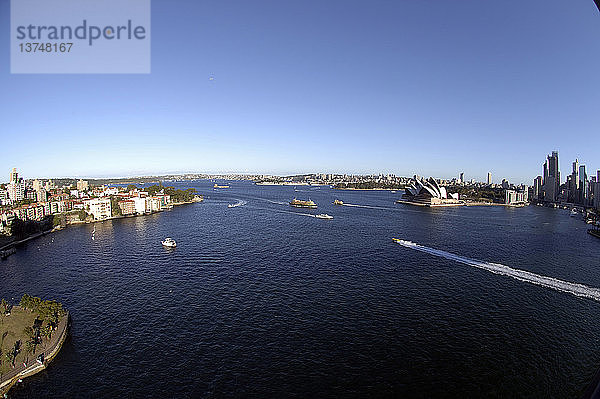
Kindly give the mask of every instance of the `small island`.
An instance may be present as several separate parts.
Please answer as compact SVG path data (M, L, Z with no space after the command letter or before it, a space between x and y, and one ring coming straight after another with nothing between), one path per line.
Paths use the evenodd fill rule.
M11 387L21 379L45 369L50 361L54 358L59 351L67 336L70 317L68 312L63 307L61 303L51 300L44 300L24 294L18 305L11 305L4 299L0 299L0 395L6 394Z

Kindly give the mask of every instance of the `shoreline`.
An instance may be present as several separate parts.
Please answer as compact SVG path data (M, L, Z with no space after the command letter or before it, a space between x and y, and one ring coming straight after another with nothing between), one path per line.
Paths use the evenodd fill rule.
M343 190L362 191L400 191L405 189L403 188L355 188L335 188L335 187L332 189L337 190Z
M69 312L67 310L67 313L59 323L57 329L57 334L60 328L60 335L56 343L50 348L42 350L40 353L31 355L33 357L41 355L39 354L44 354L44 359L43 364L33 360L33 364L20 369L17 366L14 370L18 370L14 375L9 377L5 380L0 382L0 395L5 395L19 380L36 374L46 369L54 358L58 355L69 333L71 322L71 317Z
M414 206L434 208L451 207L458 207L463 206L467 207L476 206L499 206L515 208L519 208L527 206L522 204L504 204L498 203L476 202L464 202L458 203L436 204L427 204L414 202L410 201L399 200L394 203L401 204L405 204Z
M14 241L1 247L0 246L0 251L9 250L27 242L46 235L49 234L66 229L70 226L74 225L78 225L99 223L111 220L115 220L128 218L149 216L169 210L170 210L175 206L186 205L201 202L204 200L193 200L191 201L178 202L169 204L169 207L154 212L141 214L129 215L113 216L105 219L89 221L78 221L69 223L63 227L61 226L57 226L49 230L37 233L18 241Z

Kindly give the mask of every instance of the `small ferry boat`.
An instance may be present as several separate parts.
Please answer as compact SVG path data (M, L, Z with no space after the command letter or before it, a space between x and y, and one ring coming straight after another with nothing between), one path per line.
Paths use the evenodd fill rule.
M169 248L175 248L177 244L176 243L174 239L167 237L163 242L162 240L162 245Z
M315 217L321 219L325 219L329 220L333 219L333 216L326 214L317 214L319 215L315 215Z
M231 187L228 185L219 185L215 183L213 187L213 188L218 189L225 189Z
M333 204L336 205L344 205L343 201L337 199L335 200L334 200Z
M293 200L289 202L290 205L294 207L305 208L317 208L317 204L311 200L299 200L295 198Z

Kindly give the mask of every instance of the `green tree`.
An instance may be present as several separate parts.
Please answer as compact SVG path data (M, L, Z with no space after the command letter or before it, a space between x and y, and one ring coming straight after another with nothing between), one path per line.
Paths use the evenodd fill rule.
M27 341L26 340L25 348L27 356L25 361L28 362L28 356L29 354L33 355L35 353L36 347L36 341L32 339Z
M117 197L113 196L110 196L111 206L111 216L115 217L116 216L122 216L122 212L120 207L118 203L119 202Z
M5 353L5 358L7 362L11 364L14 369L14 365L15 355L13 351L9 351Z
M7 301L3 298L0 301L0 310L1 310L3 314L7 312L9 307L9 305Z
M52 326L49 324L47 324L41 328L40 333L41 331L41 336L46 339L45 344L44 342L44 347L46 346L46 342L48 342L51 340L52 336Z

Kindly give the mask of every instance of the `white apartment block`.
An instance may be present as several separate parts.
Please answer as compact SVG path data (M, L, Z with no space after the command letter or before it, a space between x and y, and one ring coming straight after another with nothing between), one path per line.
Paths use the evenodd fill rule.
M21 181L9 183L7 187L8 191L8 196L11 201L22 201L25 197L25 183L22 179Z
M132 197L131 200L134 201L135 207L135 212L140 215L146 213L146 200L145 198L137 197Z
M93 198L95 199L84 200L84 209L87 213L92 215L95 220L100 220L109 218L112 214L112 211L110 198Z

